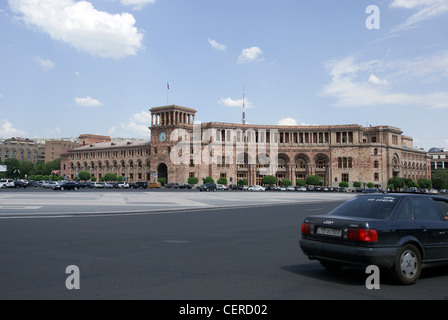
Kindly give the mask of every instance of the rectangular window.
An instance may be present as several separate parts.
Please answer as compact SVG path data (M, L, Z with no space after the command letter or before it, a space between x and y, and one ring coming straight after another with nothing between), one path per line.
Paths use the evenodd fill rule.
M349 182L349 174L342 174L342 181L345 182Z

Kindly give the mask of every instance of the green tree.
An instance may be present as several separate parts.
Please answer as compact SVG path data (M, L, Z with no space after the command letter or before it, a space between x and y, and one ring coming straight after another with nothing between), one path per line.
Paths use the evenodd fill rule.
M345 181L343 181L339 183L339 187L342 188L347 188L349 187L349 183Z
M247 186L248 184L248 179L239 179L237 183L238 185Z
M307 185L314 185L312 186L321 185L322 183L322 178L320 176L314 175L309 175L305 180L305 181Z
M93 176L89 179L93 182L96 182L97 180L98 179L94 176Z
M360 188L361 186L361 182L357 181L354 181L353 183L353 187L356 188Z
M21 173L21 177L25 177L26 174L27 178L31 173L34 167L34 163L30 161L26 160L20 162L19 169Z
M117 181L117 177L116 174L112 173L106 173L104 176L104 181L110 182L113 181Z
M212 177L208 176L204 179L204 184L207 183L214 183L214 179Z
M404 183L403 179L398 177L393 177L395 178L390 178L388 181L388 185L393 185L393 189L396 190L398 190L404 187Z
M432 172L432 186L437 189L448 189L448 169L438 169Z
M90 172L84 171L80 171L78 174L78 176L79 180L86 181L88 181L91 177L91 176Z
M189 177L188 180L188 184L194 185L198 183L199 179L196 177Z
M261 180L262 185L263 184L270 185L274 185L278 183L278 179L277 177L270 175L266 175L268 176L264 176Z
M431 188L432 186L432 184L430 180L424 178L420 178L417 182L418 186L422 188Z
M10 158L5 160L4 164L7 165L6 177L13 178L19 177L20 165L20 161L14 158Z
M167 181L166 178L158 178L158 182L162 185L165 185Z
M306 183L304 179L296 179L296 185L302 187L300 186L305 186L306 184Z
M370 182L368 184L367 182L367 187L370 188L374 188L375 184L374 186L374 183Z
M292 185L292 181L288 179L283 179L282 181L282 185L286 187L288 187Z
M226 178L222 178L218 179L217 183L220 184L225 185L229 184L228 183Z

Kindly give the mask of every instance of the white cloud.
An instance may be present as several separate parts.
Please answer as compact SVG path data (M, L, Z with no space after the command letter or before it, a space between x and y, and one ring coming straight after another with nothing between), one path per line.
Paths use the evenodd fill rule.
M377 60L365 62L358 62L357 57L351 56L337 60L328 61L324 64L332 78L331 82L325 86L321 93L324 96L336 98L336 105L344 107L354 107L387 105L418 106L429 108L448 108L448 91L425 93L392 92L394 81L399 82L414 80L422 82L430 80L435 81L448 76L446 66L448 66L448 53L444 52L428 57L419 57L411 60L391 61L385 61ZM379 73L386 74L382 79L375 75ZM434 57L442 58L440 60Z
M54 68L55 66L55 65L51 60L47 59L43 59L38 56L36 56L35 59L36 62L42 67L44 71L47 71Z
M151 116L149 112L145 111L141 111L143 112L133 114L129 119L128 123L127 124L121 123L121 128L131 132L136 135L137 138L149 138L150 131L149 130L149 125Z
M243 63L247 63L255 61L262 61L265 59L259 56L263 54L263 51L258 47L254 46L254 47L243 49L241 54L238 58L238 62L239 64Z
M279 120L277 124L279 125L288 126L296 126L298 125L296 120L292 118L285 118L280 120Z
M80 98L76 97L75 99L75 103L80 106L87 107L99 107L103 105L99 100L94 99L90 97Z
M24 137L26 136L26 132L22 130L14 128L11 122L10 122L6 119L0 121L0 136L5 137Z
M378 78L378 77L372 74L369 78L368 81L373 84L380 85L386 85L390 83L387 80Z
M227 46L223 44L221 44L214 40L208 39L209 44L214 48L221 51L225 51L227 48Z
M221 100L219 102L220 104L225 106L228 107L243 107L243 99L237 99L235 100L229 97L230 98L221 98ZM254 108L254 106L251 102L246 99L245 98L244 104L245 108Z
M389 7L394 8L414 10L418 10L410 17L403 23L398 25L392 29L392 32L397 32L409 29L414 27L420 22L434 18L443 14L448 13L448 0L393 0Z
M134 10L141 10L145 5L150 4L154 4L155 2L155 0L120 0L120 2L124 5L128 5L132 6Z
M86 1L60 0L8 0L11 9L29 26L36 27L40 30L50 35L52 39L63 41L80 51L101 57L118 59L130 55L135 55L137 51L143 48L143 34L134 25L136 21L132 15L128 13L114 14L96 10L91 3Z

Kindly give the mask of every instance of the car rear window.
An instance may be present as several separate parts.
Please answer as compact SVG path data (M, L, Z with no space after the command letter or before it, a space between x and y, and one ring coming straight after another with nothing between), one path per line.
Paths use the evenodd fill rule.
M388 218L397 204L399 200L398 198L389 195L383 196L361 195L363 196L357 196L347 201L329 213L329 215L338 216L356 217L365 218L380 219L384 219Z

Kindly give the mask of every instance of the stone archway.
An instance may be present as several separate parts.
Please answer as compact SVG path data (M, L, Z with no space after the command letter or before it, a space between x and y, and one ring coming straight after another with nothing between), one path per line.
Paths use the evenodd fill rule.
M164 163L160 163L157 168L157 171L158 179L163 178L167 179L166 180L166 183L168 183L168 169L166 164Z

